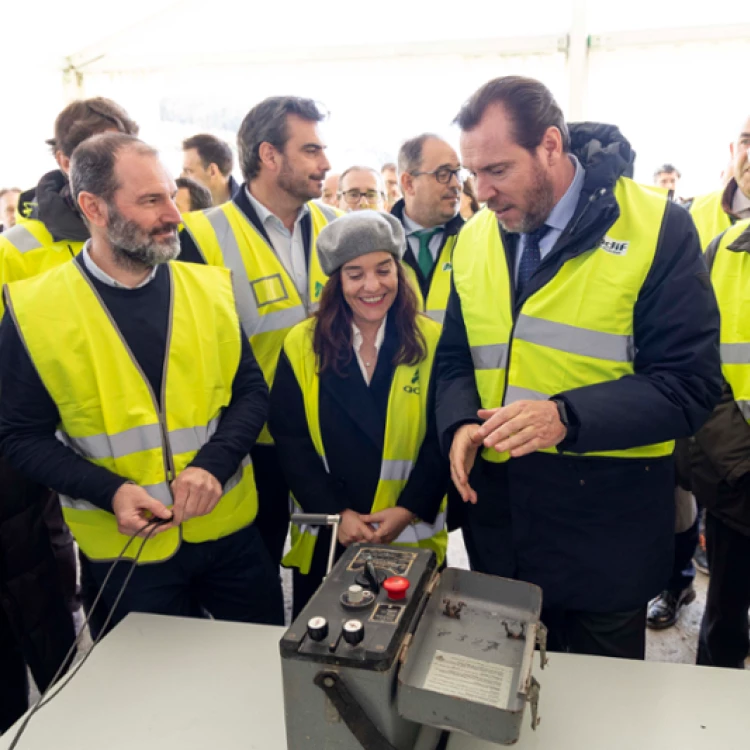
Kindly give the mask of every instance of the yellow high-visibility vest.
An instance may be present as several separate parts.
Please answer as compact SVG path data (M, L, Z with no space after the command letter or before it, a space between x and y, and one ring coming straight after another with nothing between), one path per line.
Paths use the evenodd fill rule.
M66 263L78 254L84 245L83 241L60 240L56 241L41 221L19 217L16 225L0 234L0 286L9 283L29 278ZM2 301L0 301L0 317L3 311Z
M269 387L272 385L276 367L285 337L292 327L306 318L316 308L327 278L320 265L316 247L317 238L323 227L336 217L336 213L313 202L308 203L312 224L311 248L309 261L307 298L303 299L275 251L244 215L234 202L230 201L218 207L183 215L184 224L209 265L224 266L232 270L234 290L241 322ZM270 433L265 425L258 442L262 444L273 444Z
M170 263L171 306L164 379L159 400L84 271L75 260L41 275L5 287L6 304L40 377L61 414L58 437L82 457L140 485L167 507L173 504L170 483L191 462L200 448L211 438L232 395L232 385L241 355L241 334L228 270L183 263ZM186 521L180 528L160 533L147 542L140 562L160 562L175 554L182 541L199 542L218 540L252 523L258 510L252 465L248 456L224 487L224 495L212 513ZM81 498L61 497L65 519L85 555L95 561L116 559L128 539L117 531L116 517ZM133 558L141 545L136 540L126 553Z
M452 273L452 253L456 243L457 235L451 235L446 240L438 257L430 283L427 299L425 300L421 290L417 276L413 268L406 263L403 263L404 271L411 285L415 289L420 305L420 309L426 313L429 317L442 325L449 298Z
M544 400L567 390L618 379L634 373L633 313L639 294L653 262L667 201L627 178L620 178L614 191L621 213L599 246L568 260L550 282L526 299L515 323L511 307L511 283L505 251L494 212L484 208L462 229L453 257L453 278L460 301L475 370L475 380L482 405L485 410L527 399ZM671 455L674 447L673 441L659 444L593 454L612 457L637 458ZM509 455L484 448L484 459L498 463L508 461Z
M693 199L690 209L690 213L696 226L699 236L701 248L704 252L714 238L732 226L732 220L723 207L723 196L725 188Z
M741 220L726 231L721 240L711 270L711 277L721 316L720 335L720 350L723 375L731 387L735 401L746 420L750 423L750 320L747 314L747 303L750 298L750 255L744 251L734 251L727 248L750 226L750 220Z
M427 428L427 406L428 390L437 344L441 330L440 325L421 314L417 321L427 343L427 358L414 366L400 365L395 370L388 400L384 445L379 482L371 509L372 513L395 506L416 462ZM311 319L293 328L284 342L284 350L289 360L303 395L309 433L316 450L327 471L327 464L320 425L319 404L319 377L316 357L312 347L313 334L316 321ZM447 548L446 505L448 501L444 497L437 519L433 525L416 518L393 543L401 546L429 548L435 551L440 565L444 559ZM282 562L285 566L298 568L303 575L309 572L317 539L318 527L291 525L292 547Z

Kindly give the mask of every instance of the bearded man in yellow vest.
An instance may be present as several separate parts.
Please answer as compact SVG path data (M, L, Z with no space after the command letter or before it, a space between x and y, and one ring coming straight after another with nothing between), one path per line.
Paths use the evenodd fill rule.
M718 235L724 232L738 220L750 218L750 163L748 159L748 148L750 148L750 117L743 124L735 141L730 144L730 164L725 175L726 183L722 188L707 194L695 197L688 206L699 234L702 249L705 251L709 243Z
M155 535L145 541L136 569L114 613L113 625L131 610L186 616L207 611L216 618L282 624L283 610L278 574L253 523L258 507L249 453L266 419L268 393L261 371L241 330L229 270L171 262L179 253L178 227L181 218L173 200L177 188L153 149L131 135L107 133L86 140L72 155L71 190L92 235L77 258L36 277L8 285L3 289L7 311L0 327L0 441L3 454L19 471L60 493L64 516L80 547L83 578L93 591L102 587L111 562L122 554L129 536L140 532L151 517L164 521ZM103 601L111 608L131 566L119 564L104 589ZM140 539L125 551L128 558L137 557ZM92 623L95 636L103 623Z
M398 160L401 189L404 197L396 202L391 212L403 225L407 239L407 250L403 258L410 276L419 290L423 309L437 322L442 323L450 289L452 252L459 232L464 223L459 213L463 174L458 156L451 145L435 134L424 133L403 143L399 151Z
M717 310L693 224L684 209L628 178L634 156L628 143L614 126L585 123L568 127L550 91L538 81L514 76L490 80L469 99L459 114L462 163L476 175L478 199L488 205L462 229L453 257L453 284L437 358L437 420L444 452L450 452L452 476L468 510L464 531L473 569L530 581L543 588L545 621L553 649L626 658L644 658L646 603L662 589L670 573L675 522L673 440L695 434L721 395Z
M326 172L330 169L319 124L325 117L312 100L295 97L268 97L246 115L238 134L239 160L245 182L229 202L210 210L184 215L181 260L225 266L233 271L233 281L240 319L270 388L273 382L276 365L287 332L315 310L326 279L317 256L316 239L322 228L339 215L336 210L314 200L321 198ZM289 493L270 433L264 428L253 451L260 506L256 523L274 561L280 563L289 523Z

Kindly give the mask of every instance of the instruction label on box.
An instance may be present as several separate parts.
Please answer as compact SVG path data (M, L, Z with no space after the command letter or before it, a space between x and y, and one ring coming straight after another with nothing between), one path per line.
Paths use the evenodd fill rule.
M501 709L508 709L514 668L437 650L424 683L424 689L474 702L492 706Z

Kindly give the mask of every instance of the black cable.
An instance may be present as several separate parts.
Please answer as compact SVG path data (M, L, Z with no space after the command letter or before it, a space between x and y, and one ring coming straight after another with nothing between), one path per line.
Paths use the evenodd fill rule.
M104 635L109 624L132 576L145 546L158 528L165 520L153 518L130 537L119 555L113 562L85 618L79 633L47 688L41 695L20 727L7 750L14 750L17 746L30 721L39 709L51 701L72 679L87 660ZM98 636L85 656L66 677L65 682L55 691L54 695L48 695L69 664L70 660L76 652L94 611L101 599L107 584L116 566L123 561L126 553L133 541L148 528L152 527L143 540L136 555L131 561L131 567L122 585Z

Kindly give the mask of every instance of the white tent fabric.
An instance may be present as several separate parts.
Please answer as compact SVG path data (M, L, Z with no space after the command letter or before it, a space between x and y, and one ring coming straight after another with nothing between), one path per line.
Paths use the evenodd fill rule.
M728 155L728 144L747 113L743 98L734 94L750 49L746 24L750 24L750 6L739 0L720 0L696 6L639 0L623 4L614 0L541 0L525 4L503 0L475 0L462 6L453 0L405 0L398 4L328 4L297 0L271 2L220 0L130 0L113 11L98 0L40 0L34 5L15 3L3 9L2 44L4 60L13 60L13 74L4 92L0 136L0 186L16 183L26 187L54 165L43 141L51 135L55 114L75 96L105 95L116 99L140 123L142 136L162 149L171 168L179 170L181 139L198 131L211 131L233 142L237 124L254 103L271 94L292 93L316 98L332 113L326 134L334 167L341 170L355 161L376 165L394 157L401 140L423 130L439 131L456 141L450 123L462 101L482 82L499 75L517 73L541 78L571 115L617 123L638 151L637 176L647 182L656 164L671 160L683 169L686 194L714 188ZM668 31L677 25L688 31L681 34Z

